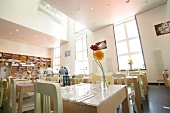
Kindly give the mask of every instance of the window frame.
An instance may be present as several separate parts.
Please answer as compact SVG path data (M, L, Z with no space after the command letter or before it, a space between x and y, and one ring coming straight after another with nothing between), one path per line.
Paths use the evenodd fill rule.
M127 69L121 69L120 67L119 60L119 56L128 56L130 59L131 55L134 55L138 53L139 55L141 52L142 56L144 65L145 68L140 68L140 70L147 70L147 65L146 67L145 59L144 55L143 48L140 35L139 29L136 17L135 15L134 17L132 17L123 21L122 21L119 23L113 26L113 28L115 43L117 60L118 68L119 71L124 71ZM139 35L131 38L128 38L127 28L126 27L126 23L130 22L131 21L132 21L135 20L137 30L138 34ZM119 41L116 40L115 30L115 26L121 25L122 23L124 26L125 33L126 39L124 39ZM130 52L130 46L129 41L134 39L139 39L139 42L141 46L141 51L135 52ZM119 55L118 53L118 49L117 42L124 42L124 40L125 40L125 41L127 44L128 53L122 54L124 55ZM132 71L139 70L136 68L132 68L131 72Z
M61 57L61 47L59 46L60 47L55 47L54 50L54 65L53 72L57 72L56 68L59 67L58 70L60 67L61 61L60 63ZM56 49L59 49L59 54L57 56L56 53ZM59 63L57 65L56 63L56 59L58 59Z
M80 36L80 37L75 39L75 73L78 74L88 74L89 73L89 69L88 66L89 68L88 64L89 66L88 58L88 46L87 39L87 35L82 35L84 36ZM77 59L77 41L80 40L82 41L82 50L78 51L78 53L81 53L83 57L83 53L86 51L87 57L86 58L84 57L81 58L83 59L79 60ZM81 64L79 63L84 63L82 64L86 63L85 64L87 63L87 66L82 65L84 66L81 67L80 65L79 69L76 69L76 66L79 65ZM83 49L83 39L85 39L86 43L86 47L85 48L87 49ZM82 71L83 70L85 71Z
M88 59L88 48L87 39L87 35L84 35L76 39L75 40L75 59L77 62L86 61L83 56L83 60L79 60L81 61L77 60L77 56L76 43L77 40L82 40L82 42L83 42L83 38L85 38L86 42L86 49L83 49L83 43L82 44L82 50L78 51L80 53L81 51L82 55L85 50L87 53L87 61Z

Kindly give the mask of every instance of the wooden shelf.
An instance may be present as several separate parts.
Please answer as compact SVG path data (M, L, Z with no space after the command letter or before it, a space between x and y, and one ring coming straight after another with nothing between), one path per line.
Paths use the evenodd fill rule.
M6 64L4 63L8 63L8 66L11 66L11 75L15 73L17 73L21 71L23 68L24 73L26 70L27 72L29 68L32 68L33 72L31 73L35 72L36 74L37 72L41 67L45 67L50 64L51 64L51 58L47 58L34 56L30 56L18 54L8 53L0 52L1 55L2 53L2 56L0 56L0 63L4 65ZM39 68L40 63L41 65Z

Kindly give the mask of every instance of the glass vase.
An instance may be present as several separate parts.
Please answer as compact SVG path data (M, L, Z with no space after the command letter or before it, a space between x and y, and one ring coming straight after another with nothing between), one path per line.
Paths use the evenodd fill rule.
M101 88L102 90L106 90L108 87L108 83L105 75L101 75Z

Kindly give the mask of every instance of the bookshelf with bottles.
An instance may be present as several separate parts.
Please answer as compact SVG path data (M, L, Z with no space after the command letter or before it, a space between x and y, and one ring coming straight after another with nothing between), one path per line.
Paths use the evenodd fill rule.
M39 71L41 67L46 68L47 66L47 65L51 64L51 58L47 58L35 56L30 56L26 55L16 54L10 53L0 52L0 66L8 66L12 69L10 69L10 72L11 70L10 75L13 75L11 76L18 74L18 73L23 74L27 72L27 71L31 71L31 73L35 75L38 74Z

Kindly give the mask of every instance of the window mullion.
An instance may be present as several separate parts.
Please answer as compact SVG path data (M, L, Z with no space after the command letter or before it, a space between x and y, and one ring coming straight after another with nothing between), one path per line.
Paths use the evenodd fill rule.
M130 46L129 42L128 35L126 27L126 24L124 22L124 28L126 37L127 43L128 53L131 53L130 52ZM131 55L129 54L129 58Z

